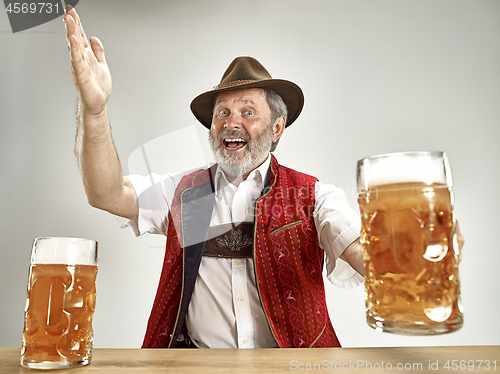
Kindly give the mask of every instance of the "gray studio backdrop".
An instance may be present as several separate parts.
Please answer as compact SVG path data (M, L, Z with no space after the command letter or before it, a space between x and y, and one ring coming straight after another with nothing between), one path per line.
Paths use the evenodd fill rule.
M454 345L500 344L500 325L496 322L500 308L498 275L500 260L497 236L500 225L498 210L500 113L500 0L283 0L133 1L81 0L77 7L89 35L100 36L113 77L113 90L108 107L114 138L125 173L145 169L137 148L150 153L153 166L178 171L212 160L206 144L207 131L192 116L188 106L195 96L215 86L234 56L249 55L258 58L274 77L292 80L302 87L306 100L303 113L295 124L287 129L275 155L281 163L316 176L322 181L342 187L356 211L355 168L357 159L374 154L405 150L440 150L448 152L454 175L457 213L466 242L460 267L465 324L460 331L445 336L413 337L378 333L365 324L363 287L345 290L326 284L332 321L345 347L372 346ZM64 26L61 18L13 35L5 12L0 11L0 192L0 297L0 346L20 346L31 243L38 236L75 236L96 239L100 245L97 304L94 321L95 347L140 347L163 261L164 238L151 236L133 238L128 229L120 229L117 218L88 206L73 153L76 96L70 73ZM153 140L161 138L167 146L162 148Z

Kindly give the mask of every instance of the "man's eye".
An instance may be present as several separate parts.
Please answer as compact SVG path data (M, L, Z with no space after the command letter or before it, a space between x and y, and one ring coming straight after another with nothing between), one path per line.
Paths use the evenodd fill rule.
M250 115L250 116L254 114L254 112L252 111L245 111L245 115Z
M227 115L228 113L228 111L226 110L220 110L219 113L219 115Z

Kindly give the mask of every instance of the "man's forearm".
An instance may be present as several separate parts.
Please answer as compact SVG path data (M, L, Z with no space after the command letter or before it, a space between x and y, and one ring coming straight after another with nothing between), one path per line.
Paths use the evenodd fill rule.
M109 122L106 110L99 114L88 114L79 104L77 115L78 125L75 148L75 152L89 203L95 207L106 210L107 205L120 197L122 190L123 183L122 170L115 147L113 143Z

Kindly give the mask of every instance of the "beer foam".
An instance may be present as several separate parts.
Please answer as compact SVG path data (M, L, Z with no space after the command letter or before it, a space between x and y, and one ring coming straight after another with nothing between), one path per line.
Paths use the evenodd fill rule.
M417 182L422 182L429 185L435 183L444 184L452 187L451 171L446 154L441 152L402 152L373 156L358 161L358 173L357 178L358 186L358 190L367 189L374 186L396 183Z
M57 264L80 265L98 265L97 252L97 242L88 239L76 238L54 237L49 238L39 238L35 239L32 252L31 261L32 264Z

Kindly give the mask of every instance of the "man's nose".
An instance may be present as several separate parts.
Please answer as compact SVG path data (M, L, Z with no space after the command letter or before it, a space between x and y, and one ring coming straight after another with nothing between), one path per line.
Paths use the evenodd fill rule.
M229 130L241 129L242 127L241 120L241 116L240 116L237 114L231 113L224 123L224 127L228 129Z

